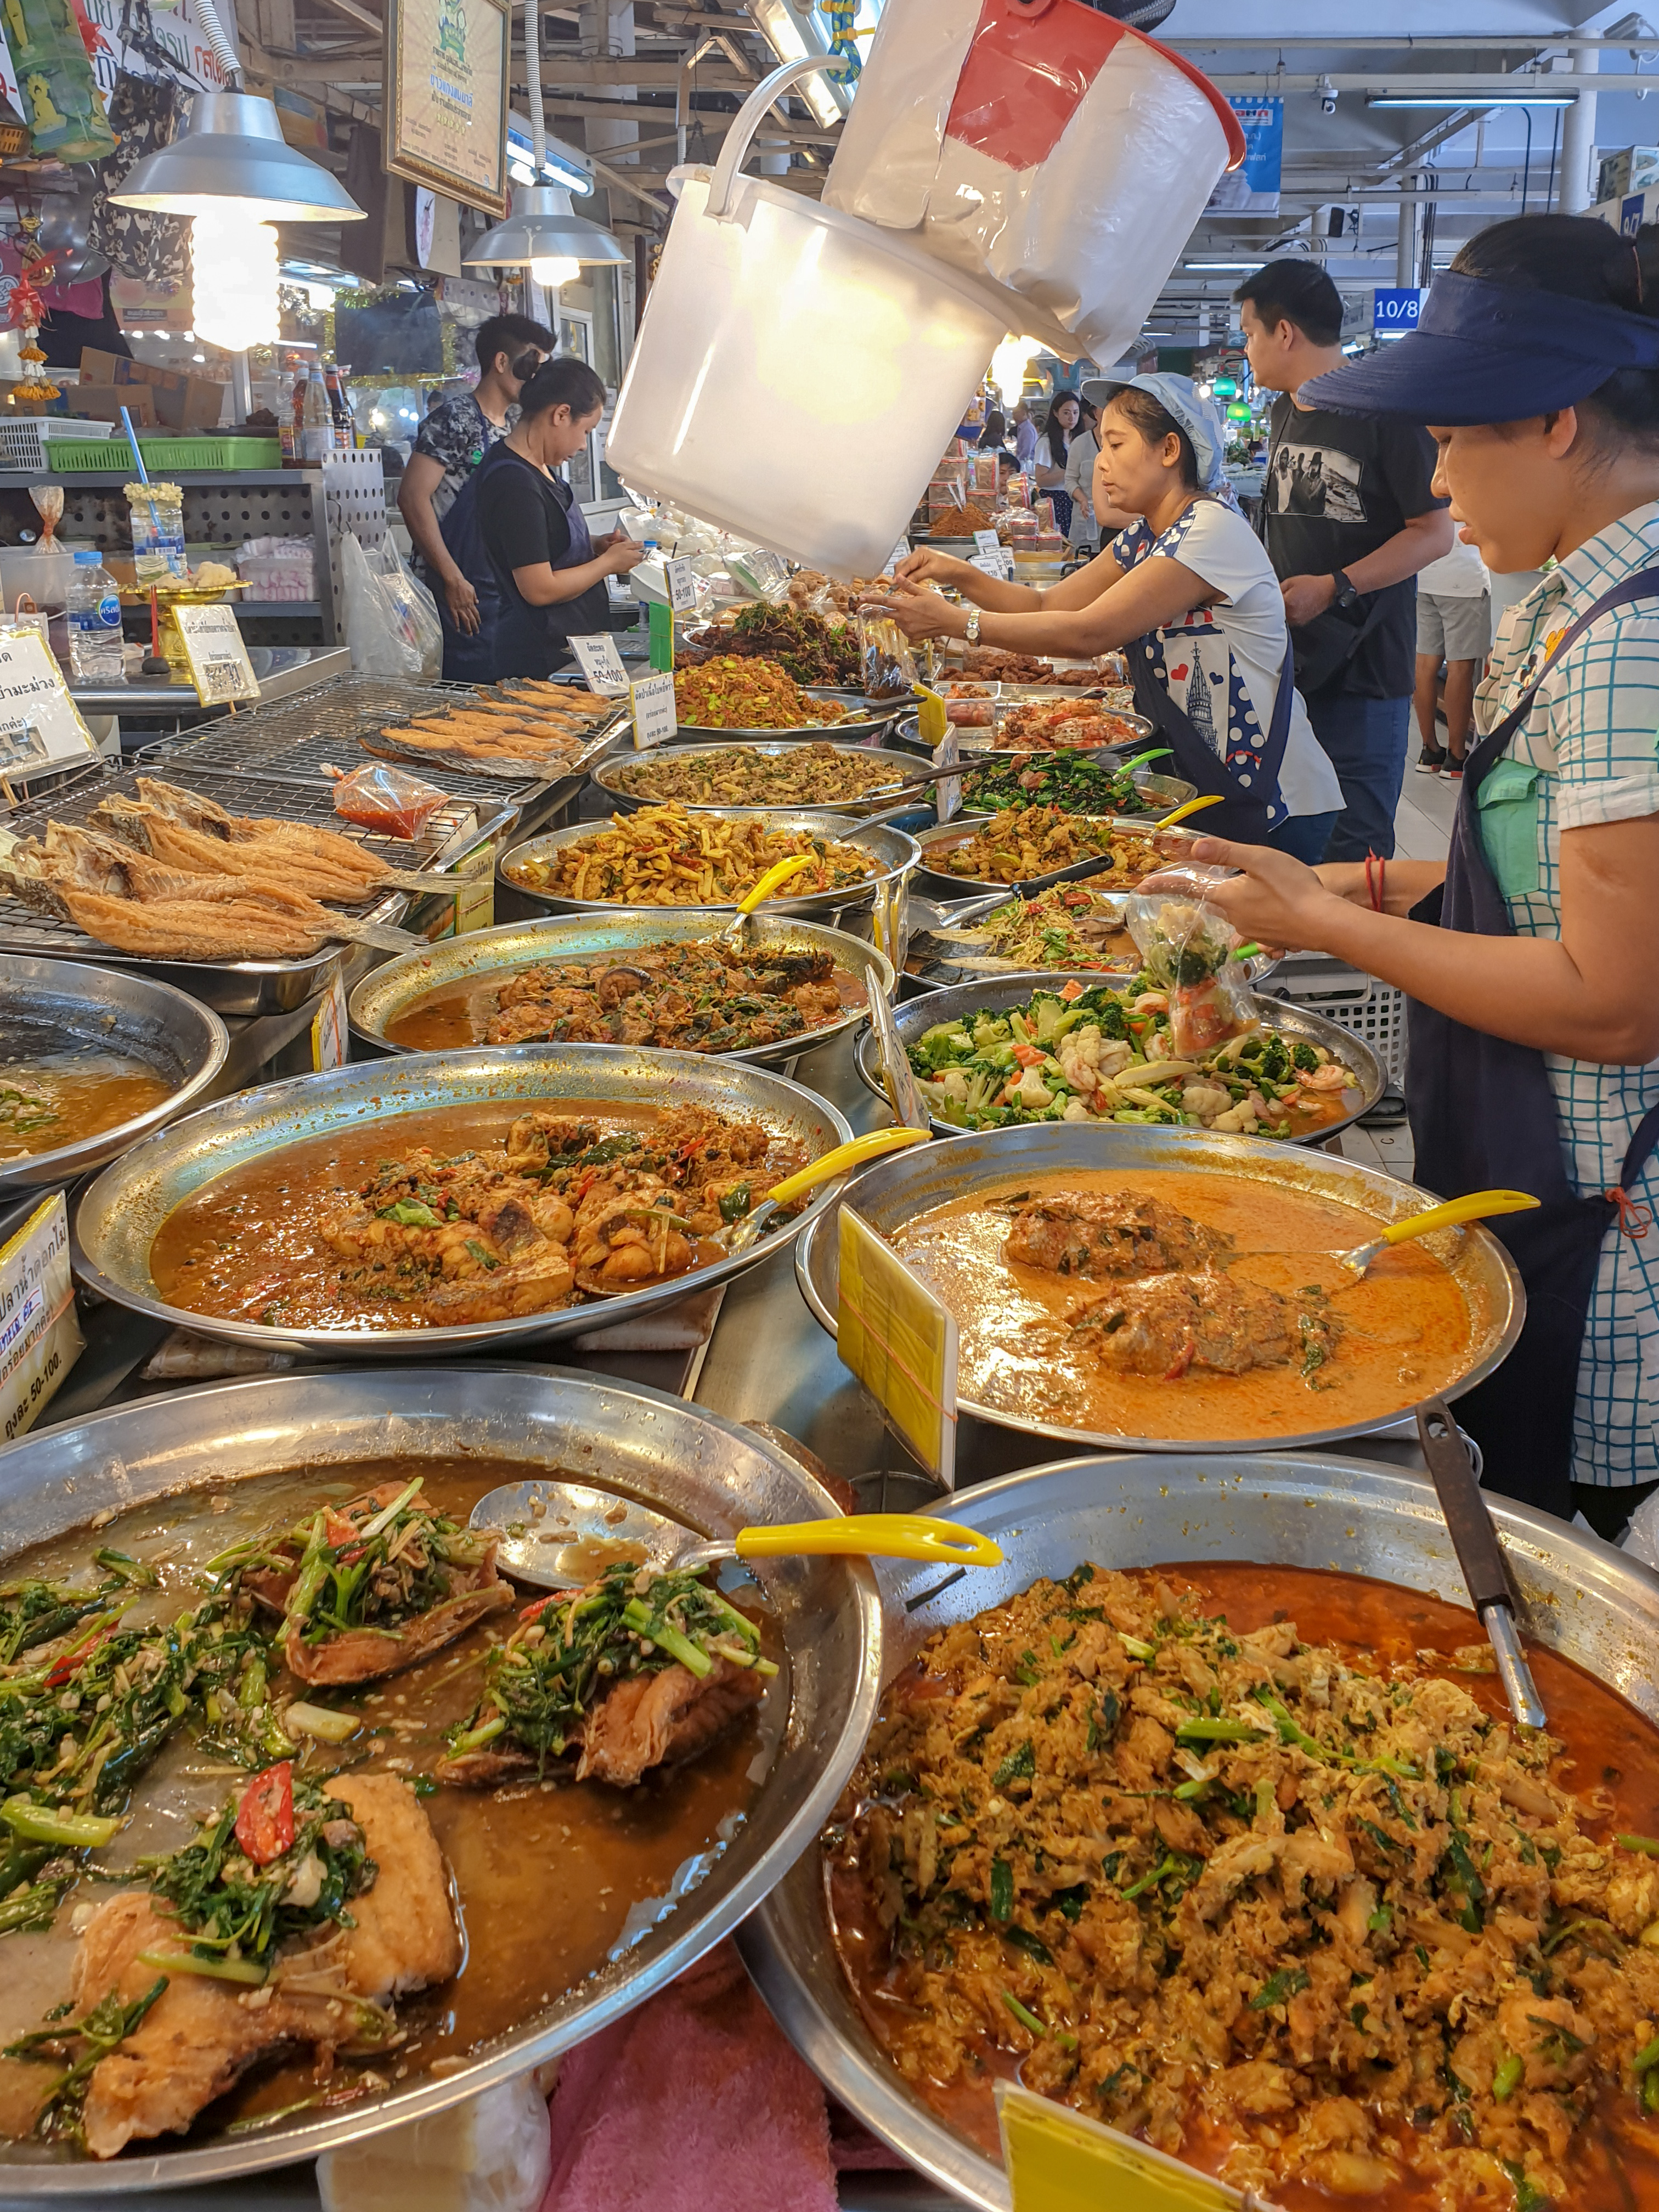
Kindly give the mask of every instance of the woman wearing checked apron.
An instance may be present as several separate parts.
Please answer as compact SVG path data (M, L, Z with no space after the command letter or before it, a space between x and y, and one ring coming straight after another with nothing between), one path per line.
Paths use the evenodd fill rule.
M921 549L899 566L887 607L908 637L951 636L1020 653L1082 657L1126 648L1139 710L1151 719L1174 757L1158 764L1220 800L1204 818L1227 836L1316 859L1341 804L1340 786L1296 693L1282 597L1263 548L1231 500L1222 467L1225 438L1218 415L1185 378L1159 374L1090 390L1112 392L1100 417L1094 503L1138 518L1088 565L1046 591L990 578L968 562ZM950 584L970 604L955 606L926 585Z
M1196 854L1245 872L1213 896L1239 928L1267 942L1328 951L1405 989L1412 999L1407 1086L1419 1182L1446 1196L1491 1186L1529 1190L1543 1206L1492 1224L1526 1280L1528 1314L1520 1343L1495 1376L1458 1403L1457 1414L1484 1446L1486 1486L1567 1518L1577 1508L1610 1536L1659 1478L1659 1234L1650 1234L1659 1139L1659 229L1626 239L1592 219L1547 216L1502 222L1474 239L1433 286L1416 334L1304 387L1314 405L1396 415L1428 426L1441 453L1434 487L1495 574L1556 565L1506 613L1475 706L1480 741L1468 755L1448 861L1309 868L1235 843L1202 841Z

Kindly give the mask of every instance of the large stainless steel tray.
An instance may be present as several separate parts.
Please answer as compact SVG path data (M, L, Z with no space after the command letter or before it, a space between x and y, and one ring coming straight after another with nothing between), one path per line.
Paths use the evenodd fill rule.
M651 1389L547 1368L472 1366L296 1375L173 1393L32 1437L0 1455L0 1488L7 1501L4 1555L71 1531L93 1516L209 1484L222 1492L258 1475L407 1455L580 1470L582 1481L644 1500L701 1533L724 1536L748 1522L824 1517L836 1508L800 1466L747 1430ZM862 1561L788 1559L762 1564L756 1575L782 1633L789 1661L789 1717L758 1797L729 1845L700 1882L627 1950L488 2045L459 2070L368 2097L332 2117L302 2114L235 2136L198 2126L186 2147L132 2153L107 2164L55 2159L36 2148L0 2144L0 2201L80 2198L224 2180L288 2163L441 2110L551 2057L623 2015L693 1962L740 1921L817 1834L854 1763L872 1718L880 1671L879 1610L870 1571Z
M1080 1170L1212 1170L1339 1200L1384 1222L1408 1218L1437 1202L1434 1195L1378 1171L1311 1147L1198 1130L1063 1123L1038 1124L956 1137L878 1160L861 1172L855 1187L820 1210L796 1249L796 1279L815 1317L832 1336L836 1331L840 1204L844 1194L874 1229L889 1235L921 1213L981 1191L1019 1188L1029 1180ZM1473 1338L1465 1370L1437 1395L1447 1400L1460 1396L1493 1370L1516 1344L1525 1313L1520 1273L1503 1246L1486 1228L1476 1224L1427 1237L1422 1243L1456 1278L1472 1316ZM960 1410L994 1425L1081 1445L1184 1454L1319 1447L1395 1425L1415 1411L1410 1404L1382 1419L1376 1417L1266 1438L1170 1438L1101 1433L1039 1420L963 1397ZM930 1012L939 1006L938 995L920 1004Z
M1018 975L987 977L933 991L895 1008L895 1025L902 1043L908 1047L927 1030L983 1009L999 1013L1027 1002L1036 990L1060 990L1070 980L1089 988L1112 985L1112 976L1087 971L1035 971ZM1320 1143L1347 1127L1379 1101L1387 1085L1386 1072L1374 1050L1354 1034L1324 1018L1257 994L1255 1006L1264 1025L1291 1039L1325 1048L1361 1079L1351 1109L1340 1118L1290 1142L1301 1146ZM885 1099L878 1042L866 1026L858 1036L854 1054L857 1073L872 1094ZM951 1138L963 1133L960 1126L930 1115L935 1134ZM1260 972L1269 972L1275 963L1264 957Z
M1425 1480L1364 1460L1189 1456L1087 1459L1031 1469L956 1496L951 1516L995 1537L1006 1553L1002 1568L952 1579L925 1567L880 1563L884 1681L891 1680L935 1631L1005 1601L1042 1576L1063 1577L1085 1560L1115 1568L1170 1562L1250 1561L1341 1570L1459 1600L1462 1579L1433 1490ZM842 1977L830 1939L818 1849L806 1851L738 1935L739 1949L768 2005L805 2059L837 2098L912 2165L982 2212L1010 2212L1011 2198L1001 2165L962 2138L913 2094L869 2033ZM1659 1641L1659 1577L1599 1539L1497 1496L1489 1500L1522 1604L1528 1633L1605 1680L1649 1717L1659 1721L1659 1681L1651 1662Z
M174 1086L167 1097L147 1112L103 1133L34 1156L0 1162L0 1191L15 1191L65 1182L112 1159L145 1135L187 1113L219 1074L229 1051L228 1032L219 1017L173 986L144 976L62 961L7 955L0 957L0 1059L60 1050L78 1042L137 1060Z
M798 832L850 845L869 855L877 872L866 881L842 890L767 901L766 914L809 919L835 928L855 928L907 884L918 863L917 841L889 825L861 822L823 810L773 811L703 809L701 818L709 822L758 820L768 832ZM538 890L518 872L527 860L544 860L564 846L595 837L606 825L588 821L525 841L501 855L497 869L498 879L546 912L562 915L687 912L694 909L651 907L629 908L618 902L569 900ZM701 909L704 914L732 910L729 904Z
M544 963L606 957L622 960L644 945L696 941L714 934L708 914L695 909L629 912L520 923L445 940L389 962L368 975L349 995L349 1010L352 1034L380 1050L405 1054L417 1048L390 1042L386 1030L418 1000L438 990L456 988ZM809 922L757 917L750 920L747 939L757 950L825 952L865 986L890 998L896 983L892 966L882 951L856 937ZM758 1065L779 1063L842 1035L866 1018L864 1006L852 1006L831 1024L748 1050L699 1058Z
M960 842L965 835L976 832L996 817L989 813L962 814L951 822L918 833L920 860L914 879L914 889L927 897L943 900L960 899L967 893L1000 890L1008 896L1015 896L1016 885L948 873L929 866L929 855L934 848ZM1154 817L1073 816L1066 818L1106 826L1125 836L1147 837L1154 825ZM1117 882L1109 870L1087 880L1092 890L1132 889ZM1024 889L1043 888L1062 878L1065 863L1060 868L1025 881ZM1175 829L1160 834L1171 842L1170 851L1181 838L1194 834Z
M634 762L648 762L653 755L617 752L609 756L591 771L591 782L611 800L617 812L628 813L662 802L629 790L620 779L623 771ZM727 752L738 747L745 752L774 758L788 754L800 740L775 732L765 741L734 738L730 744L710 741L672 749L674 761L696 760L702 755ZM912 753L854 745L835 745L833 750L888 771L884 782L896 787L913 779L919 763ZM808 803L816 811L859 813L878 803L873 792L847 800L815 800ZM740 811L772 816L800 812L803 802L797 800L770 805L751 803ZM710 802L679 801L693 812L728 811Z
M449 1352L559 1340L654 1310L755 1265L830 1201L834 1184L815 1192L802 1214L745 1252L663 1285L613 1298L495 1322L391 1331L288 1330L185 1311L166 1304L149 1273L149 1250L157 1230L179 1204L215 1177L307 1139L453 1105L622 1100L661 1107L698 1104L727 1115L749 1115L799 1143L811 1159L851 1138L850 1124L828 1103L770 1071L679 1054L612 1046L529 1046L385 1060L248 1091L144 1140L101 1174L82 1196L72 1226L71 1258L80 1279L125 1306L216 1339L313 1358L410 1358L432 1361Z

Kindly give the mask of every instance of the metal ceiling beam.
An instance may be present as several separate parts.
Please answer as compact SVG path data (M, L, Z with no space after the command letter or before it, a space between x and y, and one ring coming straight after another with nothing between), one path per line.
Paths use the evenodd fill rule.
M1333 33L1283 37L1273 34L1182 34L1179 29L1162 33L1162 42L1190 52L1231 51L1269 48L1276 50L1341 49L1395 51L1518 52L1565 47L1649 52L1639 39L1585 36L1569 29L1509 36L1451 34L1419 37L1401 33Z
M1379 83L1376 72L1305 75L1272 70L1241 75L1208 73L1212 82L1221 91L1282 93L1333 91L1404 96L1445 96L1447 102L1475 106L1490 104L1492 96L1505 96L1513 102L1518 94L1534 90L1540 101L1579 88L1604 91L1619 88L1619 80L1601 74L1566 70L1409 75Z

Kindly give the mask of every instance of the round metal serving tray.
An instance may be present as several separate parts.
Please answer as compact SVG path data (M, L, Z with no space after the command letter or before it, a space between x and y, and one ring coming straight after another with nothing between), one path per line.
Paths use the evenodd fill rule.
M1087 971L1032 971L1019 975L989 977L945 988L905 1002L894 1009L895 1028L906 1048L928 1030L983 1010L999 1013L1027 1002L1036 990L1059 990L1073 981L1088 988L1115 984L1112 975ZM1387 1086L1386 1071L1371 1047L1331 1020L1257 993L1254 1002L1262 1025L1290 1039L1324 1048L1361 1079L1358 1088L1344 1095L1354 1102L1343 1116L1300 1137L1271 1141L1301 1146L1325 1142L1377 1103ZM856 1070L868 1090L884 1101L887 1095L881 1076L879 1045L867 1026L860 1034L854 1051ZM934 1134L952 1138L964 1133L963 1127L929 1114ZM1270 972L1275 963L1266 957L1249 964L1260 975ZM1132 1126L1103 1121L1071 1125L1084 1128Z
M851 1139L850 1124L828 1103L770 1071L684 1054L616 1046L527 1046L385 1059L248 1091L146 1139L100 1174L82 1197L72 1227L71 1259L80 1279L118 1304L204 1336L311 1358L410 1358L429 1361L451 1352L561 1340L647 1314L757 1264L829 1201L834 1184L815 1191L802 1213L745 1251L660 1285L623 1296L495 1322L404 1330L288 1329L194 1312L167 1304L149 1273L149 1249L162 1224L179 1204L213 1179L304 1141L376 1123L393 1134L402 1117L453 1106L530 1107L617 1101L662 1109L693 1105L755 1120L799 1144L809 1160Z
M635 911L520 923L449 939L388 962L362 980L351 994L348 1010L353 1035L380 1051L405 1055L423 1049L390 1041L386 1033L392 1024L431 994L506 978L539 963L604 959L625 962L632 952L647 945L698 941L714 933L706 909ZM869 990L891 996L895 980L891 964L879 949L847 933L770 915L751 918L746 938L757 951L775 952L823 951ZM763 1046L732 1053L697 1055L705 1060L763 1065L782 1061L840 1036L865 1018L865 1005L848 1006L837 1020Z
M94 1515L208 1486L222 1493L252 1478L301 1469L326 1481L330 1468L396 1457L498 1463L502 1470L578 1471L580 1481L645 1501L702 1534L728 1536L744 1524L827 1517L838 1509L801 1466L748 1430L644 1387L547 1368L470 1366L301 1374L172 1393L30 1437L0 1456L7 1507L4 1556L75 1530ZM37 2145L0 2144L0 2197L6 2203L100 2197L229 2179L302 2159L445 2109L551 2058L629 2012L732 1930L818 1832L858 1756L873 1717L880 1668L879 1609L870 1571L861 1560L791 1559L760 1563L751 1570L778 1626L787 1656L789 1711L755 1802L706 1875L598 1972L533 2012L453 2071L366 2096L335 2114L298 2113L234 2135L203 2119L182 2148L137 2149L108 2163L52 2156Z
M1249 1455L1224 1459L1191 1455L1185 1457L1081 1459L1030 1470L955 1495L951 1516L994 1536L1006 1553L1002 1567L951 1578L925 1566L880 1562L884 1683L892 1680L931 1634L1008 1600L1042 1577L1063 1577L1085 1560L1106 1568L1237 1560L1342 1571L1462 1601L1463 1581L1433 1489L1425 1479L1370 1462ZM1001 2164L948 2126L908 2086L867 2028L836 1957L826 1911L821 1852L809 1848L738 1935L738 1948L770 2011L827 2088L911 2165L981 2212L1010 2212L1012 2198ZM1529 1635L1607 1683L1650 1718L1659 1721L1659 1686L1650 1660L1659 1639L1659 1577L1597 1538L1502 1498L1489 1498Z
M82 1044L134 1060L173 1086L171 1095L146 1112L97 1134L42 1152L0 1163L0 1192L15 1192L65 1182L109 1161L145 1136L188 1112L222 1070L229 1048L228 1033L221 1018L175 987L138 974L50 959L8 955L0 964L0 1058L13 1060Z
M1409 1218L1437 1202L1433 1194L1318 1148L1194 1129L1058 1122L1034 1124L952 1137L877 1161L863 1170L850 1197L872 1228L890 1236L918 1216L952 1201L1079 1171L1207 1170L1340 1201L1383 1223ZM1447 1401L1461 1395L1496 1369L1519 1337L1525 1303L1520 1276L1504 1247L1483 1225L1474 1224L1425 1237L1421 1244L1455 1277L1469 1309L1473 1339L1465 1370L1436 1395ZM1079 1445L1175 1453L1286 1450L1321 1446L1392 1426L1413 1414L1414 1402L1394 1413L1269 1437L1195 1439L1142 1437L1076 1429L962 1397L959 1410L993 1425ZM836 1333L841 1196L821 1209L795 1249L796 1278L813 1316L832 1336ZM931 1015L940 1003L937 994L919 1003Z
M929 898L950 900L978 891L1000 891L1012 897L1016 892L1015 884L953 875L929 866L928 855L933 849L962 841L965 834L974 834L996 817L993 813L963 814L947 823L920 832L916 838L921 860L912 883L915 890ZM1109 825L1126 836L1147 836L1154 828L1156 817L1076 815L1066 819ZM1062 878L1065 865L1045 875L1025 880L1025 889L1042 888ZM1086 879L1095 890L1133 889L1107 879L1108 871L1102 877ZM1172 840L1197 834L1172 829L1160 834Z
M834 722L800 725L785 731L772 727L714 727L684 722L678 725L676 741L705 744L726 740L809 740L866 738L881 731L891 719L907 710L912 702L904 697L888 702L872 702L860 691L820 686L801 686L807 696L848 708L848 718Z
M692 812L731 811L731 802L684 800L667 802L628 790L617 779L619 772L635 762L650 762L653 754L617 751L608 756L591 771L591 782L611 801L616 811L628 814L664 802L681 805ZM678 762L735 750L774 759L787 756L799 741L775 734L765 741L744 739L727 745L712 742L674 748L669 757ZM885 783L894 788L913 780L919 763L909 752L851 745L835 745L835 751L886 770ZM739 811L768 815L793 813L808 808L820 811L855 813L878 804L875 790L848 799L798 799L774 803L748 802Z
M888 825L864 822L823 810L763 810L740 808L699 810L698 820L705 823L758 821L767 832L799 833L851 846L869 855L878 872L862 883L799 897L783 896L766 901L763 910L769 916L800 917L839 928L869 918L879 897L890 896L906 884L917 866L918 848L915 839ZM538 890L516 872L526 860L544 859L563 847L595 838L607 828L605 823L589 821L533 837L505 853L496 865L499 880L546 912L561 915L645 913L731 913L732 902L701 908L629 905L615 901L574 901Z

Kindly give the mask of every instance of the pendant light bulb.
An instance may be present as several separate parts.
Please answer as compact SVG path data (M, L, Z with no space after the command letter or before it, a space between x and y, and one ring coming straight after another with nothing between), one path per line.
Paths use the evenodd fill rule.
M1023 397L1027 369L1033 356L1042 349L1042 340L1010 335L993 353L988 377L1003 399L1005 407L1011 410Z
M229 200L195 215L191 228L191 258L196 329L199 337L235 353L278 338L278 247L275 229L245 203Z
M580 274L580 264L574 259L562 257L543 257L532 259L528 265L531 276L535 283L545 289L556 290L566 283L576 280Z

